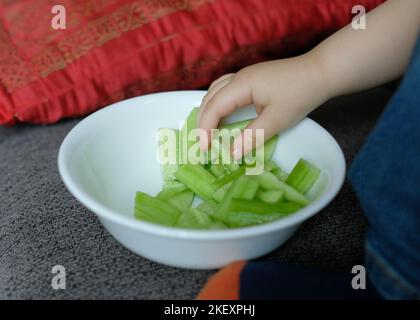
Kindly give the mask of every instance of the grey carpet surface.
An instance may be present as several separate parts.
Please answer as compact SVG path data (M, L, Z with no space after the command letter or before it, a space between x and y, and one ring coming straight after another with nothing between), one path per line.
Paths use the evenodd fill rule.
M183 270L157 264L130 252L119 244L104 230L95 216L76 201L66 190L60 179L56 165L58 149L65 136L80 119L64 120L56 125L44 126L19 125L11 128L0 128L0 298L7 299L95 299L123 298L128 299L192 299L214 270L204 271ZM305 223L285 245L261 259L276 260L334 270L349 270L353 264L361 261L363 250L363 236L367 225L350 186L346 183L334 201L323 211ZM372 91L332 100L310 116L331 132L343 149L349 165L365 140L390 96L392 91L384 87ZM65 290L55 290L51 288L52 267L57 264L65 266L67 275Z

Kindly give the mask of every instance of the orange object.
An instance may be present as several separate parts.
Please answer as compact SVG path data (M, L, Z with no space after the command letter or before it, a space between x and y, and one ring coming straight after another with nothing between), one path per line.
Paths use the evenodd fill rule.
M209 279L196 298L198 300L238 300L240 297L239 293L240 291L240 275L244 266L246 265L246 261L238 261L240 262L235 262L222 269L215 274Z

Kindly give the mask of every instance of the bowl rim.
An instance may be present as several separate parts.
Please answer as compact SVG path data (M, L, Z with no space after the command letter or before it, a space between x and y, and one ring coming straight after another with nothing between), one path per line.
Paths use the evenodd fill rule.
M195 230L163 226L139 220L120 214L97 201L86 192L79 188L71 176L68 164L71 156L68 149L71 142L75 137L79 130L87 121L91 121L105 112L115 112L115 110L121 110L123 106L115 107L130 100L148 98L152 96L173 95L184 95L199 94L203 95L208 91L200 90L186 90L184 91L169 91L144 95L120 101L99 110L91 114L83 119L71 129L64 139L59 149L58 158L58 165L59 173L64 184L70 193L83 205L99 217L129 228L135 230L158 236L169 238L203 240L221 240L245 238L274 232L299 224L318 213L330 203L340 190L345 180L346 168L345 158L342 149L332 135L318 123L307 117L301 121L307 121L318 129L325 139L329 140L336 152L338 163L339 175L333 180L330 190L317 199L308 206L303 208L294 214L278 220L264 224L242 228L214 230Z

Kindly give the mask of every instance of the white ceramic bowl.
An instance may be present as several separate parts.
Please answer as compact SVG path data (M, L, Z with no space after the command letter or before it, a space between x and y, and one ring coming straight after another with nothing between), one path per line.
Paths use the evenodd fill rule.
M199 269L208 269L221 267L233 261L259 257L277 248L289 238L303 222L318 212L332 200L342 185L345 174L345 160L341 149L332 136L314 121L307 119L281 135L273 159L289 171L300 157L308 159L321 169L323 173L320 181L314 189L322 190L321 194L308 206L288 217L268 224L240 229L199 231L165 227L136 220L133 216L134 197L137 189L155 195L161 188L160 168L156 156L156 132L158 128L169 127L178 128L180 122L185 119L192 107L199 105L205 91L179 91L154 94L138 97L117 103L94 113L86 118L73 128L61 145L58 160L60 174L68 190L85 206L97 215L100 221L114 238L130 250L151 260L172 266ZM245 108L230 117L227 121L235 121L256 116L252 108Z

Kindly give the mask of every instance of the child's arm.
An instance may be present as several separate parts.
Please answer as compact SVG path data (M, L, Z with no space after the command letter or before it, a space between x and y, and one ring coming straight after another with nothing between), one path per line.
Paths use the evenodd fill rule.
M299 121L315 108L332 97L374 87L401 76L407 67L420 25L420 0L389 0L369 13L366 18L367 30L353 30L350 25L337 32L308 53L294 58L261 63L247 67L235 74L226 75L213 82L201 106L197 125L208 132L217 126L221 118L231 113L236 109L252 103L256 105L258 116L249 126L249 128L264 128L266 140L279 131L287 128ZM236 158L249 151L250 143L245 143L243 151L239 145L235 145L233 153ZM207 149L207 139L201 139L201 149Z
M314 49L312 53L321 65L327 86L331 89L330 96L336 96L355 92L377 86L397 78L403 74L409 62L411 53L415 44L420 25L420 1L406 0L389 0L368 14L366 20L366 30L353 30L350 24L331 36Z

